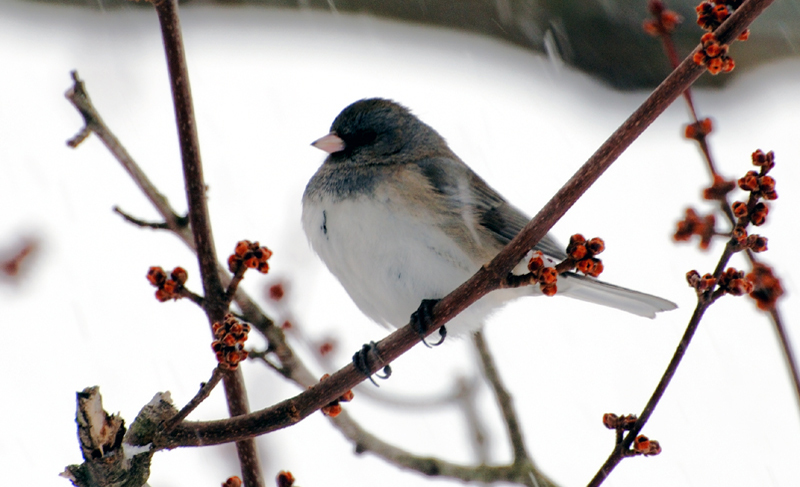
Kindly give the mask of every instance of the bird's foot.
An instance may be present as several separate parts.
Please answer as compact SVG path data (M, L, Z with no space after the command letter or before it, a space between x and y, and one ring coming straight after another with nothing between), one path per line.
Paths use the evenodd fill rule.
M355 353L352 360L355 368L365 376L377 387L379 386L372 377L371 365L375 360L379 363L383 363L383 359L379 355L375 342L373 341L368 344L364 344L361 349ZM392 371L390 365L386 364L383 368L382 374L377 372L374 375L381 379L388 379L391 375Z
M419 307L411 316L410 320L412 327L420 336L423 343L430 348L441 345L446 337L447 331L444 325L439 328L440 339L436 343L430 344L425 340L426 334L433 321L433 307L441 300L437 299L426 299L421 302Z

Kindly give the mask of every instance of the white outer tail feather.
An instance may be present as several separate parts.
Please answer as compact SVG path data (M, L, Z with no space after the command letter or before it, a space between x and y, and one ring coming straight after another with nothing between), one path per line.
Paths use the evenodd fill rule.
M663 298L632 290L604 282L595 279L574 274L561 275L559 279L565 279L569 285L563 286L559 283L559 293L572 298L625 311L636 315L653 319L657 312L672 310L677 308L676 304Z

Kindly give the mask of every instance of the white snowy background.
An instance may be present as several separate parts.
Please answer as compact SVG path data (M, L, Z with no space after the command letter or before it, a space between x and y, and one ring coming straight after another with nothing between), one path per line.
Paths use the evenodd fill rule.
M9 2L0 4L0 251L9 252L25 237L39 239L39 248L18 282L0 281L3 357L0 459L4 485L68 486L57 474L68 464L81 462L74 421L76 391L99 384L106 408L130 421L155 392L170 390L178 407L189 399L215 366L204 316L191 302L158 303L144 276L150 265L187 267L191 289L201 291L194 256L172 235L133 227L110 210L115 205L140 218L156 220L156 214L94 135L75 151L65 146L83 122L62 94L70 87L69 70L77 69L106 122L173 205L186 210L176 135L160 34L154 12L146 8L101 11ZM464 160L517 205L533 215L646 96L644 92L620 93L546 58L487 38L364 17L305 11L186 8L181 13L216 241L222 259L241 238L257 240L274 250L270 276L247 275L245 285L275 317L290 317L312 340L337 339L333 365L341 367L361 344L387 334L362 315L309 249L299 223L301 193L324 156L308 144L325 133L341 108L362 97L381 96L399 100L441 133ZM695 146L680 137L688 112L678 101L643 135L553 229L563 242L575 232L606 239L604 280L667 297L681 307L652 321L560 298L522 300L500 311L486 327L487 338L520 413L529 449L543 471L564 486L586 485L612 449L614 434L600 424L604 412L638 413L651 394L686 326L695 300L683 277L688 270L711 271L722 244L703 254L692 244L675 245L670 237L686 206L710 209L699 197L709 178ZM660 457L626 459L606 482L610 486L791 486L800 484L800 414L772 327L747 298L724 298L708 312L678 373L644 433L662 442ZM777 199L761 232L770 238L764 259L776 265L788 295L780 305L795 345L800 347L796 218L799 184L800 61L790 59L743 72L723 90L695 90L700 114L715 118L712 150L721 171L733 179L749 170L750 153L757 148L777 151ZM268 485L279 469L291 470L302 486L461 484L402 471L366 453L360 457L319 412L296 426L258 439ZM466 464L476 462L458 409L401 409L368 399L357 399L345 407L371 431L404 448ZM458 377L473 378L479 374L469 340L454 339L432 351L419 346L393 364L395 375L375 393L425 399L451 389ZM215 486L236 472L233 446L158 452L153 463L151 486ZM301 391L255 362L243 365L253 409L265 407ZM483 421L490 427L490 461L507 462L511 454L490 392L482 387L479 398ZM264 299L263 287L280 279L289 281L287 302L278 309ZM190 419L222 418L226 411L219 389Z

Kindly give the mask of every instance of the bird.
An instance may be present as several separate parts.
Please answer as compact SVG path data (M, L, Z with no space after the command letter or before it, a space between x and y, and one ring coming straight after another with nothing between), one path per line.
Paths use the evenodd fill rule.
M311 144L328 154L321 166L309 181L302 196L302 225L311 247L341 284L358 308L375 322L390 327L403 327L427 303L427 308L459 286L493 258L530 221L526 214L512 205L472 170L451 150L443 137L404 106L390 99L370 98L357 101L344 108L334 120L329 133ZM568 272L558 277L558 294L652 318L659 312L677 308L671 301L604 282L595 278ZM537 285L501 290L488 293L446 324L451 333L460 334L478 331L492 312L515 298L542 294ZM566 252L549 233L532 250L541 252L550 266L567 258ZM524 260L512 272L527 272Z

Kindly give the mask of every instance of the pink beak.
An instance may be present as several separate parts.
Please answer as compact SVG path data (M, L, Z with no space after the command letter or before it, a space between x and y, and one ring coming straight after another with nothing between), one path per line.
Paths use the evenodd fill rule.
M335 132L332 132L313 142L311 145L325 152L330 154L342 151L345 147L344 141L339 137L337 136Z

